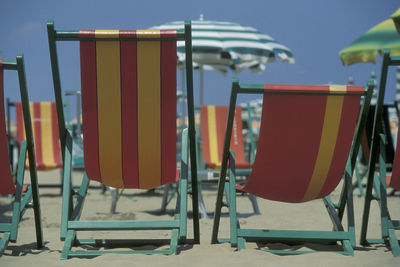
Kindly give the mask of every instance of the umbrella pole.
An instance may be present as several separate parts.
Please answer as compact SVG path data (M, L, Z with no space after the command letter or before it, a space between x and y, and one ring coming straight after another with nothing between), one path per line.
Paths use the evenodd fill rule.
M200 106L203 105L204 101L203 103L204 97L204 70L202 64L199 69L199 92Z
M185 126L186 126L186 120L185 122L186 113L186 109L185 105L186 101L186 97L184 87L185 89L185 73L183 68L181 72L182 74L182 82L181 86L182 98L181 106L182 104L182 112L181 116L182 120L182 125ZM185 128L184 126L183 128Z

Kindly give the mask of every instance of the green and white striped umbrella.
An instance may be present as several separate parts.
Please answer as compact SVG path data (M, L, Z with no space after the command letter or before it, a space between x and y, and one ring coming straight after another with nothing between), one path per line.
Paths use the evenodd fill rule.
M265 70L265 63L275 61L276 57L285 62L294 63L294 58L290 49L279 43L269 36L258 31L251 27L245 27L235 23L228 22L208 21L203 20L201 15L200 20L192 21L192 32L193 58L194 66L226 73L229 67L236 73L248 67L252 71L257 72ZM183 29L184 21L177 21L154 27L152 29ZM184 42L178 42L178 56L179 62L184 63Z

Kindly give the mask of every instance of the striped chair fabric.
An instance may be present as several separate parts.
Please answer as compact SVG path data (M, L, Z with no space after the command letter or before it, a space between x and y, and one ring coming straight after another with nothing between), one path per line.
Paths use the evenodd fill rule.
M118 188L135 188L150 189L167 183L176 181L176 47L176 41L145 41L146 38L173 37L177 35L176 31L145 30L141 31L95 30L80 30L78 35L94 38L80 41L81 73L84 151L85 168L89 179L99 181L106 185ZM135 41L126 39L135 36L145 39ZM116 37L120 40L105 40Z
M228 106L217 106L209 105L209 106L200 106L201 125L202 143L203 159L206 163L206 167L212 169L218 169L221 167L222 155L228 111ZM235 115L233 124L231 144L229 149L235 151L235 162L236 168L241 169L250 168L250 164L246 160L244 150L244 146L242 130L242 108L238 105L235 110Z
M342 177L349 154L360 108L360 97L364 90L362 86L325 86L273 85L265 84L264 90L275 94L264 94L259 143L252 173L242 190L267 199L286 202L303 202L327 196L335 189ZM318 93L329 93L329 95L318 95ZM310 95L303 92L312 92L316 94Z
M387 183L388 185L396 190L400 190L400 145L400 139L399 141L400 136L399 133L400 131L398 131L397 137L397 141L395 154L393 163L392 174L390 177L387 177Z
M56 106L56 102L30 102L31 119L35 146L36 164L38 170L49 170L62 167L61 150L59 140ZM16 109L17 133L17 138L19 145L25 138L24 122L21 102L15 103ZM28 167L28 159L26 164Z
M15 194L15 185L13 181L11 172L10 161L8 150L8 142L7 137L5 117L4 96L4 71L2 67L2 60L0 57L0 195Z

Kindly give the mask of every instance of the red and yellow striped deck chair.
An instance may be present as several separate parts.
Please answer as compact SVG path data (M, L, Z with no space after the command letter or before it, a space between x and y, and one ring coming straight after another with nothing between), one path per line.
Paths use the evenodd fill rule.
M207 174L209 174L210 169L215 171L216 176L221 167L222 155L226 125L228 114L228 106L219 106L209 105L200 107L201 129L201 134L202 138L201 143L203 158ZM230 145L230 149L235 153L235 166L241 176L247 176L250 172L251 164L246 159L244 147L244 140L242 130L242 106L236 106L232 130L232 137ZM246 194L250 201L255 214L260 214L259 208L256 198L250 194ZM211 175L207 175L209 178Z
M221 165L223 145L225 132L226 123L228 115L228 106L217 106L209 105L200 107L202 144L203 160L206 168L213 169L219 169ZM237 106L235 110L235 115L233 123L232 138L230 146L230 150L235 151L236 160L235 164L237 169L247 169L251 167L250 163L246 161L242 130L242 106Z
M313 231L258 229L244 229L239 226L236 213L235 176L235 158L233 153L229 153L229 147L224 147L212 238L213 243L218 242L217 238L224 185L228 192L227 201L230 213L231 245L243 249L246 241L254 241L290 243L323 243L341 241L344 250L338 252L352 255L355 244L354 221L351 180L356 157L351 151L358 151L362 132L371 96L372 86L370 86L363 110L364 111L360 113L360 99L365 92L362 86L296 85L245 85L234 81L233 85L225 139L230 141L232 132L234 107L238 93L257 93L264 94L260 133L255 160L248 180L241 190L269 200L291 203L300 203L323 198L334 227L334 231ZM341 224L341 216L328 196L338 185L344 175L346 190L343 194L347 199L347 207L348 227L347 232ZM287 250L267 250L279 254L297 254L305 251ZM228 168L229 157L229 182L225 182L225 175ZM356 127L357 122L361 122L360 127ZM359 114L364 114L361 120Z
M71 179L70 175L72 143L71 135L63 129L64 125L60 84L54 84L58 113L60 133L61 145L65 144L64 167L64 190L63 203L61 230L61 238L65 240L61 258L94 256L116 251L100 250L74 251L71 246L89 245L94 246L108 246L113 240L77 239L77 231L144 230L171 230L171 239L161 241L170 245L170 249L134 249L138 245L157 245L161 240L124 240L124 248L128 242L133 250L117 251L117 253L176 254L178 242L186 243L188 164L188 140L192 138L190 152L195 161L195 147L194 138L187 137L194 134L194 121L191 50L191 29L190 22L185 23L185 29L181 31L139 30L99 30L55 31L53 22L49 21L48 29L52 67L58 71L56 48L56 41L75 40L80 42L80 56L84 160L85 174L73 213L69 205L73 200L71 193ZM152 189L179 180L179 194L175 216L169 220L86 221L73 214L80 214L89 179L116 188ZM177 107L176 90L177 40L185 40L187 58L186 67L188 91L189 131L183 133L181 171L177 171L176 112ZM192 175L192 180L196 185L196 177ZM192 174L197 171L192 165ZM194 211L194 217L198 216L198 211ZM54 80L58 80L59 76L54 76Z
M58 127L56 107L56 102L31 102L30 105L33 134L35 146L36 164L38 170L49 170L62 167L60 143L59 142ZM20 102L15 103L16 109L17 135L17 140L19 144L25 139L24 120L22 110L22 103Z
M28 186L24 186L25 163L27 156L30 162L35 162L35 154L33 150L33 146L32 131L29 112L28 95L26 84L23 55L17 55L16 61L3 61L0 57L0 196L8 195L12 200L12 217L9 222L4 222L0 223L0 232L2 235L0 238L0 257L1 257L9 242L16 242L18 233L18 226L27 208L30 207L34 209L34 214L36 230L37 246L40 249L43 245L43 241L37 178L35 164L30 165L30 170L31 184ZM24 126L27 133L27 138L21 142L18 163L16 170L15 182L11 170L11 164L8 149L8 143L5 119L4 94L4 70L17 70L18 74L21 98L23 105L23 114L28 119L28 123Z

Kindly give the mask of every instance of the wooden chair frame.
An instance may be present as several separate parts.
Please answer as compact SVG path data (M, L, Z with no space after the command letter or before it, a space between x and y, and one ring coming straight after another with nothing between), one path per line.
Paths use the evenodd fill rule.
M368 84L368 89L364 93L365 97L364 104L359 116L358 127L354 136L351 152L344 171L345 183L344 183L340 201L341 205L337 209L329 197L324 197L324 203L330 216L333 226L333 231L310 231L288 230L240 229L239 222L236 213L236 192L234 154L229 152L229 144L230 142L234 108L236 104L237 95L242 93L253 94L274 94L274 92L268 92L264 91L264 85L250 84L239 84L237 79L233 79L232 90L230 101L230 107L226 129L226 133L223 154L221 173L218 185L218 189L212 234L212 243L224 242L229 241L233 247L238 247L239 250L244 248L245 241L260 241L281 242L285 243L289 242L300 243L310 242L317 243L329 243L341 241L343 246L343 251L334 251L347 255L353 255L353 247L355 247L355 240L354 217L352 193L352 179L354 168L356 162L357 154L352 152L359 150L362 134L362 130L365 126L367 114L372 94L373 85L371 81ZM224 205L228 205L230 217L230 239L218 239L218 231L221 214L221 210ZM266 250L276 254L296 254L307 253L303 251L283 250ZM341 222L346 207L347 213L348 227L346 232ZM227 201L223 203L224 187L227 192L226 197ZM225 179L228 172L229 180Z
M126 240L122 241L102 240L83 240L77 238L77 231L97 230L149 230L153 229L164 230L171 230L170 248L166 250L136 250L112 251L111 253L171 254L176 253L178 243L200 243L197 185L197 173L195 143L194 118L192 61L191 32L191 22L186 20L184 30L179 30L176 37L165 37L169 40L185 40L186 58L186 73L188 104L189 124L188 132L184 133L181 176L179 183L179 201L177 201L177 212L173 220L151 221L79 221L89 182L86 172L83 178L81 188L77 191L73 190L71 183L71 166L72 138L65 126L61 86L56 46L56 41L79 41L87 37L79 36L79 31L55 31L53 21L48 21L47 26L48 32L50 53L53 76L55 98L56 98L60 137L64 166L64 179L61 233L61 238L65 243L61 258L66 259L73 256L91 257L111 252L109 251L71 251L71 247L77 245L110 246L116 245L125 247L145 243L164 244L166 240ZM193 194L193 226L194 238L192 242L186 238L186 217L187 209L186 198L187 182L189 173L188 165L191 169L191 178ZM161 38L144 39L139 37L132 37L131 40L161 41ZM117 38L106 38L107 41L120 40ZM190 166L189 161L188 147L190 147ZM74 194L76 198L74 205Z

